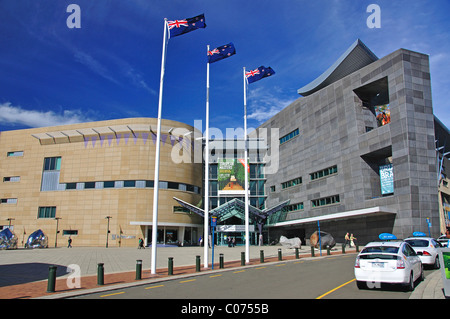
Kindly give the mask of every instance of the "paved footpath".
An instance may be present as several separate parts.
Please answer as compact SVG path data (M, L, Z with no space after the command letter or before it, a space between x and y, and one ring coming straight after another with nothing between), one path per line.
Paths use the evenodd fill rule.
M66 248L53 248L28 250L24 249L0 251L0 299L62 298L91 292L157 282L175 278L192 276L196 274L196 256L201 256L201 273L208 271L219 271L219 255L223 253L225 270L241 266L241 253L246 250L242 245L232 248L220 246L214 248L214 270L204 268L203 253L203 247L158 247L157 268L157 274L153 276L150 272L151 249L82 247ZM278 262L278 250L281 249L283 261L295 259L295 250L277 246L250 246L250 262L247 266L255 265L260 263L260 250L264 251L265 262ZM414 293L414 298L426 298L443 299L440 276L435 276L428 281L423 282ZM55 293L47 293L48 267L53 265L57 266ZM104 286L97 285L97 268L99 263L104 263ZM143 260L142 280L136 280L136 260ZM311 257L310 246L304 246L299 250L300 258ZM168 275L168 257L173 257L174 268L172 277ZM67 271L69 266L80 274L79 287L75 287L77 283L75 274ZM341 246L333 249L332 254L341 254ZM349 248L347 253L355 253L355 249ZM321 253L326 256L326 249ZM319 256L317 249L314 255Z

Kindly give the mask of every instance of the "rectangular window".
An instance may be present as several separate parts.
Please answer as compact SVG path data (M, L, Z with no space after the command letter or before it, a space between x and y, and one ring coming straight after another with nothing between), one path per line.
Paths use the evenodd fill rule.
M305 209L304 208L303 202L302 202L300 203L299 203L288 205L285 207L285 210L288 212L296 211L301 210Z
M134 180L127 180L125 181L124 182L124 187L135 187L136 185L136 181Z
M77 183L67 183L66 186L66 190L76 189L76 187Z
M190 214L191 213L190 210L182 206L173 206L173 213L186 213Z
M56 207L54 206L50 207L39 207L38 212L38 218L55 218L56 214Z
M331 196L318 199L312 200L311 201L312 206L313 208L318 207L336 204L340 203L340 200L339 195L335 195Z
M115 186L115 182L113 181L105 181L104 184L104 186L102 187L107 188L114 188Z
M298 128L288 134L284 136L279 139L280 140L280 144L282 144L286 142L299 135L299 130Z
M282 183L282 189L284 189L295 186L302 184L302 177L298 177L298 178L285 182Z
M0 203L3 204L17 204L17 198L3 198L5 199L0 199Z
M45 158L44 161L44 171L59 171L61 166L61 157L51 157L49 158Z
M78 230L63 230L63 235L70 236L74 236L78 235Z
M85 182L85 184L84 188L87 189L95 189L95 182Z
M12 157L23 156L24 152L22 151L14 151L12 152L7 152L7 157Z
M4 177L3 180L5 182L19 182L20 180L20 176L14 176L12 177Z
M272 186L270 186L270 191L271 193L276 191L276 186L274 185Z
M331 167L315 172L310 174L311 180L313 180L328 176L335 174L338 172L337 165Z

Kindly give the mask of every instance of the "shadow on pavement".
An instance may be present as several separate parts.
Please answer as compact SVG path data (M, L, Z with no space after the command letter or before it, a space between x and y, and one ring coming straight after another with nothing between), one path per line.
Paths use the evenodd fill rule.
M50 264L44 263L23 263L21 264L16 264L0 265L0 287L27 283L37 281L44 280L48 278L49 270L49 266L57 266L56 276L59 277L67 274L67 266Z

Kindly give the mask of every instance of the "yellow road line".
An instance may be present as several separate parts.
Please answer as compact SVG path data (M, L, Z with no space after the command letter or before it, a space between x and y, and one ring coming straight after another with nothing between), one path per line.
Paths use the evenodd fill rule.
M110 296L117 295L125 293L126 292L119 292L115 293L104 295L99 296L102 298L102 297L106 297Z
M254 269L263 269L268 268L264 266L262 267L258 267Z
M209 277L212 278L222 276L221 274L217 274L219 275L213 275Z
M164 287L164 285L160 285L156 286L153 286L145 288L146 289L151 289L155 288Z
M240 270L242 271L236 271L232 273L238 273L245 272L245 270Z
M318 297L315 299L320 299L343 287L348 284L355 281L357 279L353 279L333 289Z
M184 283L196 281L196 279L192 279L190 280L182 281L179 283Z
M277 267L286 266L286 264L277 264L279 265L274 265Z

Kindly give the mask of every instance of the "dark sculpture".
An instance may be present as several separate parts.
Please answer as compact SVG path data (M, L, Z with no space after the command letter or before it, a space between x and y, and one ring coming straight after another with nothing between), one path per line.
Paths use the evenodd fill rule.
M42 230L39 229L32 233L28 238L25 244L25 248L48 248L48 237L44 234Z
M17 238L14 233L8 228L6 228L1 231L0 232L0 249L17 249Z
M330 234L323 231L320 231L320 242L322 249L326 249L328 245L331 249L332 248L336 245L336 241L335 240ZM319 248L319 235L318 231L316 231L311 235L310 240L310 244L312 247Z

